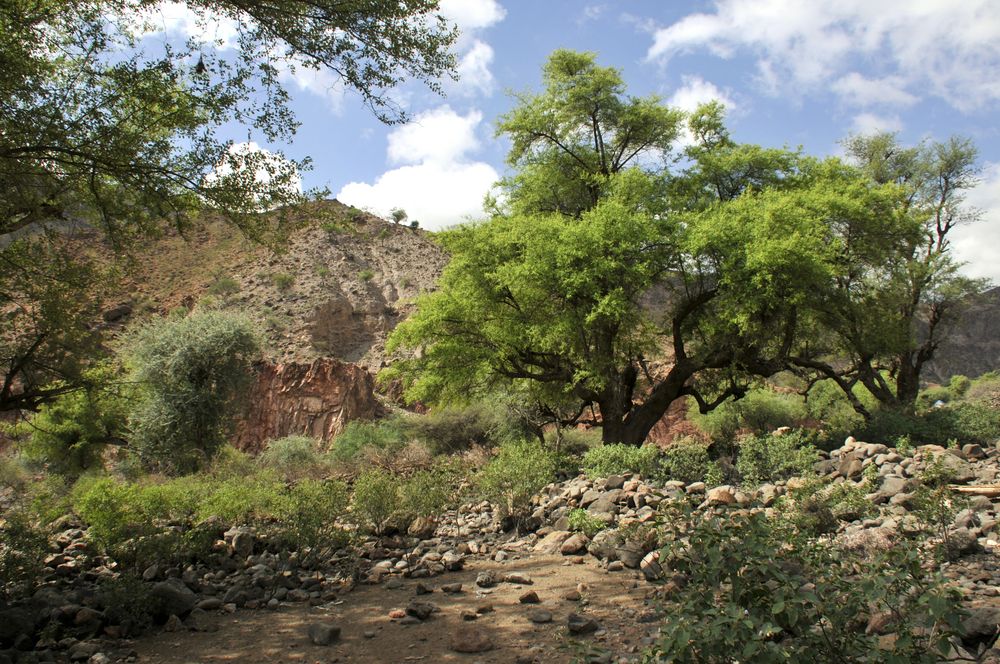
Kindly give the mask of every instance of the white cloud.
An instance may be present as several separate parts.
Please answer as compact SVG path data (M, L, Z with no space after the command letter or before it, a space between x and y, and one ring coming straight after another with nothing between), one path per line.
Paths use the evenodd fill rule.
M490 69L494 56L494 52L491 46L484 42L476 39L471 47L461 58L458 67L459 79L455 86L458 93L471 96L477 92L487 96L491 94L494 88L494 78Z
M684 75L682 79L682 86L675 91L667 100L669 105L677 107L688 112L694 111L699 105L716 99L725 106L726 110L731 113L736 109L737 105L730 95L722 91L714 84L698 76L690 76Z
M581 24L590 21L598 20L608 9L608 4L591 4L585 6L577 20L577 24Z
M301 178L294 164L280 154L271 152L252 141L232 144L222 159L211 172L205 176L205 184L209 186L220 183L226 183L238 186L249 193L250 199L260 202L268 198L268 192L276 190L296 194L302 194L302 185Z
M835 92L848 104L859 107L882 106L904 107L912 105L918 101L917 97L905 90L905 82L900 76L890 76L878 79L869 79L855 71L837 80L832 84L831 89Z
M386 216L392 208L401 207L425 228L437 229L481 215L483 198L499 178L497 171L488 164L470 159L468 155L480 147L475 133L482 120L482 113L474 109L463 117L446 105L419 115L411 122L389 133L387 155L390 164L404 164L382 174L373 183L351 182L344 186L337 195L338 199L347 204L369 209Z
M291 82L300 90L308 92L325 100L329 109L335 113L339 113L342 109L345 95L345 86L340 76L328 69L309 67L300 62L279 62L279 79L283 82Z
M983 277L992 279L995 284L1000 285L1000 162L986 165L979 185L968 194L966 202L970 206L982 210L982 217L979 221L966 225L956 227L951 234L953 251L958 260L968 262L962 273L972 277Z
M897 116L882 116L877 114L865 112L854 116L853 121L853 132L858 134L867 135L880 132L898 132L902 130L903 126L901 119Z
M439 4L439 13L444 16L447 20L456 24L461 32L466 33L473 31L487 28L501 21L506 15L506 10L495 0L441 0Z
M778 92L827 85L847 74L848 80L842 85L849 100L858 95L860 86L852 84L848 71L852 58L877 59L892 82L897 101L917 92L942 98L959 110L970 110L1000 101L1000 77L995 76L1000 63L1000 17L995 0L966 0L960 3L904 0L839 0L835 2L804 2L800 0L715 0L715 12L691 14L655 32L646 58L664 63L676 55L703 49L725 59L749 50L757 58L762 80Z
M221 14L208 10L197 12L191 9L186 2L162 2L149 6L139 18L131 24L139 33L148 35L161 33L195 39L207 43L213 43L221 49L234 48L239 32L238 22Z
M391 164L413 164L423 162L449 162L461 160L466 154L478 148L480 144L474 132L482 119L482 113L475 110L461 117L447 105L417 115L411 122L392 131L388 137L388 157Z

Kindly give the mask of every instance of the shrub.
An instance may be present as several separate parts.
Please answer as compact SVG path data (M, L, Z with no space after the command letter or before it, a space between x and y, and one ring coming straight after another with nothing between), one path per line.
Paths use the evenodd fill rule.
M941 386L927 387L919 393L916 404L920 408L924 409L933 407L938 402L947 403L952 400L953 394L948 387Z
M581 508L577 508L570 511L568 515L569 529L573 531L580 532L591 538L599 532L608 527L605 522Z
M840 520L851 521L873 515L876 511L874 504L865 496L876 488L870 478L866 478L866 482L856 484L849 482L834 484L817 477L809 479L800 487L790 491L780 502L784 516L798 529L809 535L820 535L835 532L839 525Z
M697 441L681 439L677 441L664 451L661 463L664 473L669 479L682 481L686 484L705 480L707 475L717 479L720 472L716 463L711 460L708 451L708 445Z
M351 509L359 523L378 535L383 534L390 525L392 520L399 515L402 496L399 478L392 473L376 468L364 472L354 481Z
M331 458L336 462L345 463L352 463L356 461L364 449L371 448L396 452L403 449L407 442L405 429L401 418L390 418L373 422L357 421L349 422L341 433L335 437L330 453Z
M317 440L303 436L289 436L269 441L265 448L257 458L258 464L273 469L288 479L319 472L325 469L325 465L316 450Z
M757 434L769 433L782 426L791 426L806 418L807 414L802 397L796 394L779 393L769 389L762 388L750 391L741 399L734 401L727 401L714 410L706 414L697 413L697 408L690 408L693 421L716 441L724 444L733 440L740 431L747 431Z
M287 273L279 272L271 274L271 280L273 284L278 290L283 291L289 290L295 282L295 277Z
M159 611L156 599L150 593L151 586L134 574L126 573L114 578L102 578L97 589L97 595L104 610L105 617L110 624L123 626L126 636L134 635L141 632L152 625L153 618Z
M7 510L0 522L0 598L28 594L37 581L48 546L47 538L31 517L28 511L22 508Z
M132 441L144 460L169 472L192 472L209 460L224 443L241 395L252 378L251 365L260 352L260 342L256 331L246 318L221 311L194 312L187 317L162 319L142 325L132 332L126 344L125 353L132 371L132 379L142 387L142 397L131 412Z
M462 407L449 407L433 411L425 415L407 418L403 423L405 431L411 436L421 441L435 454L451 454L467 450L474 446L493 447L507 441L520 439L524 433L511 420L501 408L485 403L478 403Z
M520 441L501 445L497 454L480 472L477 478L479 488L485 497L498 507L502 517L517 520L523 517L535 493L555 479L556 462L553 454L545 449L536 441Z
M358 274L359 279L365 282L371 281L375 275L373 271L369 269L362 269Z
M581 429L577 428L561 428L545 432L546 443L549 447L567 455L582 456L592 449L602 446L602 433L600 428Z
M686 515L669 522L668 546L661 552L661 564L686 580L667 605L659 641L645 660L693 663L813 661L826 662L936 662L945 657L962 618L957 594L945 586L942 579L924 569L920 552L913 546L894 547L870 563L828 541L812 539L781 521L771 521L762 513L731 512L720 515ZM891 614L896 640L883 640L865 630L868 615Z
M861 432L864 439L876 441L893 441L903 436L907 436L916 443L946 445L951 438L963 444L968 443L988 444L1000 437L1000 410L980 403L962 402L957 404L911 414L890 410L877 410Z
M410 517L428 517L436 515L448 507L451 502L461 478L462 469L459 463L437 463L430 469L419 471L403 482L401 488L402 510Z
M61 395L50 403L43 406L30 422L30 438L20 447L27 459L46 462L49 470L56 473L75 477L87 470L102 467L102 455L107 445L124 444L128 403L123 387L115 384L117 378L111 367L99 367L86 371L84 388Z
M206 291L210 295L216 297L227 298L241 291L240 283L230 276L220 276L210 285Z
M816 450L812 445L804 442L804 435L800 432L794 432L781 435L768 435L747 437L739 442L736 470L745 484L754 486L769 482L773 482L793 476L805 476L811 474L817 458Z
M953 400L957 400L963 398L972 386L972 382L967 376L961 375L954 375L949 379L948 389Z
M593 478L626 473L638 473L648 478L657 476L660 471L661 455L659 449L652 445L644 446L633 446L621 444L611 444L594 448L588 451L583 458L582 466L587 475Z

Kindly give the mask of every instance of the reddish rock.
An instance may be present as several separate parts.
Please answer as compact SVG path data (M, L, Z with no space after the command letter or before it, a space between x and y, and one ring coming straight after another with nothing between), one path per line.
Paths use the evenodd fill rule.
M257 378L247 398L247 412L238 425L234 443L240 449L250 452L259 452L266 441L291 435L303 435L326 441L331 440L351 420L376 418L381 412L381 407L374 395L374 379L371 373L361 367L331 358L321 358L309 363L262 364L258 369Z

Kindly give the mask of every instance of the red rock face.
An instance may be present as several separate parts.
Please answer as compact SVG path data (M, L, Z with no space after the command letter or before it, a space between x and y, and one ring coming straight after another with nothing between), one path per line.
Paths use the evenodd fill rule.
M308 364L304 363L264 364L259 367L257 378L248 396L245 416L238 424L234 442L239 449L253 453L259 452L268 440L291 435L303 435L329 442L350 420L375 418L381 414L381 407L374 395L374 377L365 368L330 358L320 358Z

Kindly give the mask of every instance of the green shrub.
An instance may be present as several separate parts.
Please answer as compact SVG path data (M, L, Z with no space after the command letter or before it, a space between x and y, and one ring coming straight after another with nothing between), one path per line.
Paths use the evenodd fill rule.
M555 480L556 468L555 455L542 447L538 441L522 441L502 444L497 454L480 472L476 478L478 486L484 497L498 507L502 517L517 520L523 517L529 506L531 498L547 484Z
M522 438L524 433L501 408L489 403L477 403L462 407L450 407L432 411L426 415L411 417L403 421L403 426L408 435L422 442L435 454L452 454L467 450L474 446L494 447L505 442Z
M710 459L707 444L691 440L678 440L664 451L661 466L666 477L672 480L682 481L686 484L706 480L706 475L718 479L720 472L717 464Z
M865 496L876 488L870 477L860 484L848 482L835 484L818 477L814 477L807 480L802 486L790 491L779 503L785 517L798 529L809 535L820 535L835 532L839 526L839 520L852 521L874 515L876 511L874 504Z
M377 468L365 471L357 477L354 483L350 510L358 522L377 535L384 533L398 515L403 504L400 479L392 473Z
M438 462L430 469L418 471L402 483L401 490L402 509L410 517L428 517L436 515L450 506L456 493L456 487L461 483L463 468L457 462L445 463Z
M953 400L957 400L963 398L972 386L972 382L967 376L961 375L954 375L949 379L948 389Z
M138 634L152 625L154 617L158 612L157 600L150 593L151 586L135 574L126 573L116 577L102 578L97 589L97 593L100 603L104 608L105 619L111 624L125 627L126 636Z
M963 496L957 495L944 483L925 483L914 492L914 505L911 513L916 516L927 536L934 538L936 556L941 560L955 560L960 552L955 550L951 536L953 524L958 513L969 506L969 500Z
M303 476L307 474L325 471L326 465L316 450L317 443L315 439L304 436L288 436L283 438L268 441L265 448L257 458L258 464L272 469L280 473L287 479Z
M149 322L132 331L126 343L125 354L131 369L131 379L141 386L142 396L130 414L131 440L141 457L150 464L169 472L184 473L194 471L211 459L225 441L240 400L252 378L252 363L260 353L260 338L251 323L244 317L220 311L194 312L185 318L167 318Z
M890 442L907 435L913 442L920 444L934 444L946 446L951 438L962 444L969 443L989 444L1000 437L1000 409L979 403L961 402L956 404L911 414L886 409L873 412L871 419L861 431L860 435L866 440Z
M602 432L600 428L581 429L577 428L562 428L544 432L546 444L551 448L571 456L582 456L592 449L602 446Z
M207 288L206 293L215 297L227 298L240 292L241 287L238 281L229 276L220 276Z
M273 284L278 290L283 291L289 290L295 282L295 277L291 274L280 272L271 274L271 280Z
M920 391L916 403L917 407L924 409L933 407L938 402L947 403L952 400L953 395L951 391L948 387L940 386L933 386Z
M30 421L30 436L20 447L26 459L45 462L51 472L74 477L88 470L103 467L102 454L108 445L123 444L126 433L126 419L129 405L125 391L111 367L99 367L86 371L84 388L61 395L43 407Z
M569 529L573 531L580 532L591 538L601 531L608 527L605 522L590 513L584 509L578 508L570 511L568 515Z
M266 531L274 538L293 548L331 546L342 546L346 541L345 533L336 524L336 520L345 512L348 502L347 486L343 482L329 480L305 479L294 484L288 491L288 497L280 511L269 519Z
M362 281L367 282L372 280L375 275L373 271L369 269L364 269L358 272L358 278Z
M765 388L751 390L741 399L734 401L727 401L714 410L706 414L699 414L696 407L690 409L692 420L716 442L727 443L733 440L740 431L748 431L755 434L769 433L782 426L792 426L807 417L807 412L801 395L781 393Z
M763 513L730 512L720 515L689 514L668 521L667 547L661 552L661 564L686 581L666 604L659 640L645 660L687 663L772 662L906 662L931 664L945 657L962 618L958 595L938 575L927 572L918 548L898 545L871 562L838 548L832 541L812 539L784 522L768 520ZM869 614L886 612L893 617L895 640L881 640L878 634L865 632Z
M363 450L370 448L392 452L401 451L407 444L407 432L402 418L393 417L382 420L370 422L364 421L353 421L348 423L342 432L335 437L329 456L335 461L341 463L353 463L359 459Z
M856 412L841 389L832 381L827 380L815 384L809 393L805 404L808 417L821 423L826 434L824 442L831 447L839 447L847 436L858 433L864 426L864 418ZM865 389L858 387L855 391L855 395L871 412L875 407L874 399Z
M739 442L736 469L743 483L752 486L773 482L793 476L806 476L812 474L817 455L815 448L810 443L804 443L805 434L797 431L779 435L768 435L747 437Z
M583 456L582 467L588 476L594 478L627 473L638 473L648 478L655 477L660 473L661 454L659 449L653 445L641 446L635 446L620 444L611 444L591 449Z
M29 594L40 574L44 557L48 549L48 542L44 533L35 522L28 511L22 508L8 510L0 521L0 598Z

